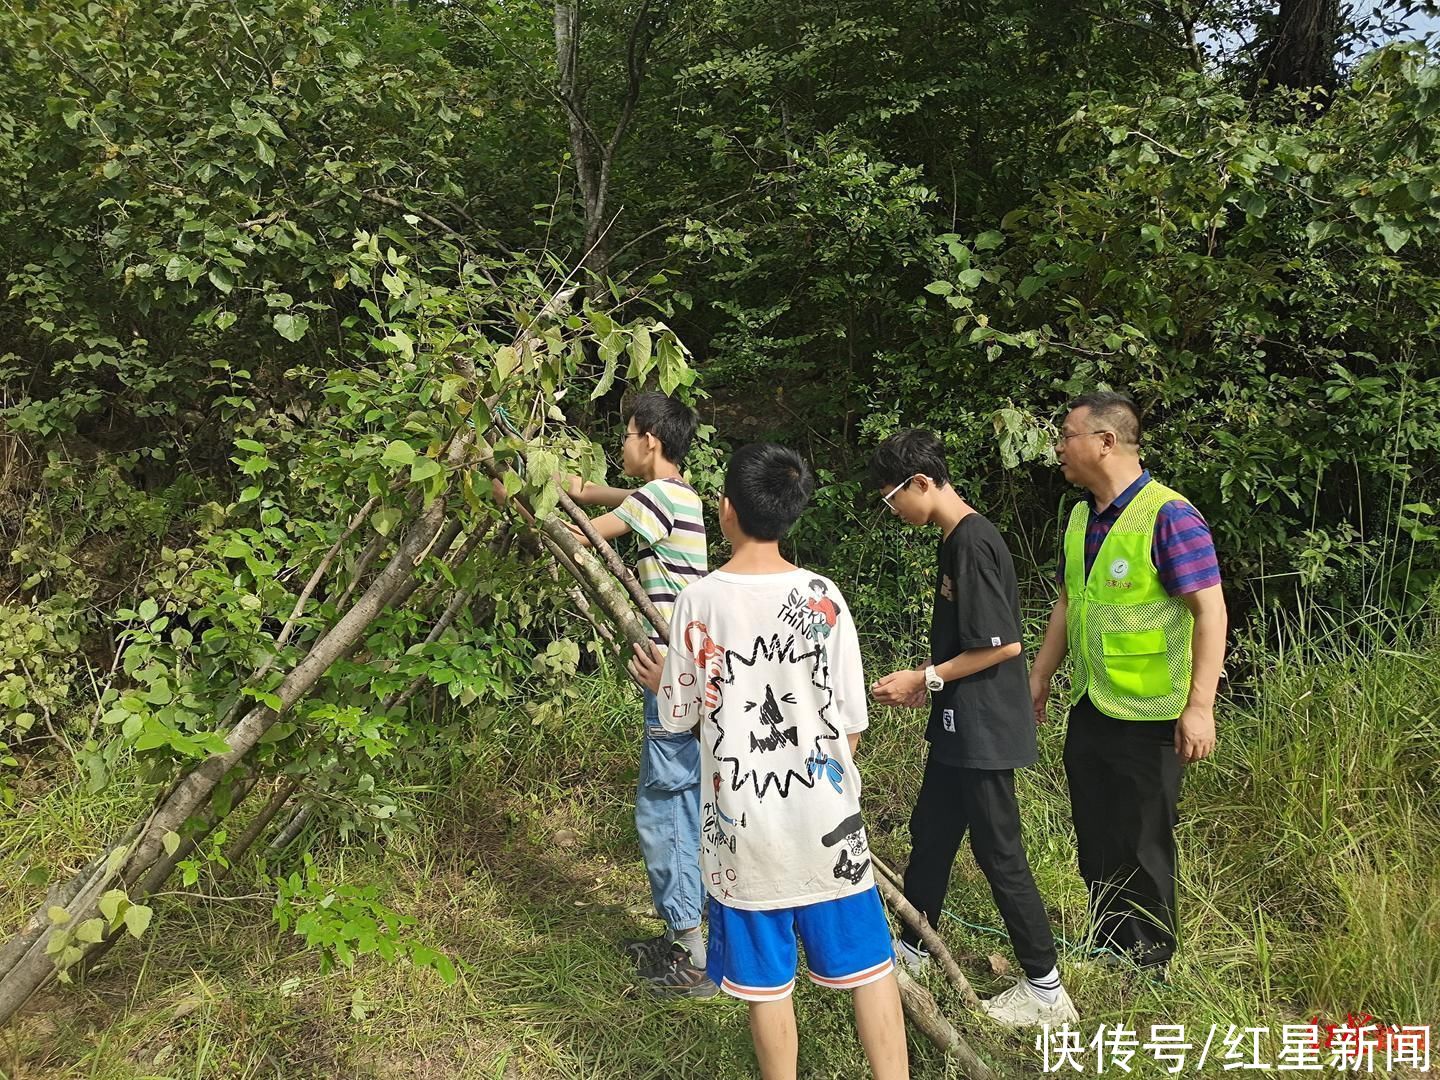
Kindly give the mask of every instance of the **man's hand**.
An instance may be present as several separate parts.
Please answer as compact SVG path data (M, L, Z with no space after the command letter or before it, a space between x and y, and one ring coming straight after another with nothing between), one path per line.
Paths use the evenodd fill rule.
M1188 705L1177 722L1175 730L1175 750L1182 764L1188 764L1202 760L1214 751L1216 744L1216 733L1213 707Z
M926 702L927 694L923 672L910 669L903 669L888 674L873 684L871 688L872 694L880 704L911 708L921 707Z
M1049 679L1039 680L1033 671L1029 679L1033 713L1037 725L1043 725L1048 722L1047 705L1052 683Z
M638 644L631 646L634 654L627 664L627 669L631 677L639 686L658 695L664 666L664 658L652 642L643 647Z

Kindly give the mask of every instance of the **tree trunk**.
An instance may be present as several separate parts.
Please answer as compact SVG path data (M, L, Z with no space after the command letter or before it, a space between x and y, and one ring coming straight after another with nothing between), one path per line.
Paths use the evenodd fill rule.
M1322 101L1316 104L1316 111L1323 108L1337 84L1336 56L1340 25L1339 0L1281 0L1271 34L1262 49L1257 73L1256 90L1280 87L1295 90L1319 90L1323 92Z
M642 87L649 50L656 32L656 21L651 12L649 0L641 0L629 30L625 54L626 84L620 99L618 117L606 140L600 137L582 90L581 63L582 28L578 0L556 0L553 15L556 56L557 95L566 114L571 152L584 213L584 251L581 265L588 277L586 295L594 300L604 295L604 283L610 273L610 222L607 218L610 177L620 147L629 128Z

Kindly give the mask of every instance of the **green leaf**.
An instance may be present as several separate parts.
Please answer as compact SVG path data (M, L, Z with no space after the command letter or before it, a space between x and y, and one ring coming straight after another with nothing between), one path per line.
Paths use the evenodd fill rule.
M223 293L228 294L233 290L234 278L227 269L222 266L215 266L210 269L208 276L210 282Z
M124 911L124 922L127 929L136 939L140 938L150 924L153 913L150 907L143 905L133 905Z
M648 365L652 352L652 339L649 329L643 325L637 325L632 332L630 354L636 363L643 368Z
M149 750L170 744L173 731L162 724L152 719L146 725L134 742L134 749L141 751Z
M106 860L105 871L106 875L115 875L130 856L131 846L122 844L109 853Z
M417 458L411 468L411 483L420 483L444 471L439 462L427 457Z
M218 330L224 331L230 328L237 320L237 316L234 312L226 311L221 313L216 317L215 325Z
M1318 220L1313 220L1307 224L1306 231L1309 246L1313 247L1324 240L1341 233L1342 229L1338 223Z
M979 269L971 268L960 273L958 279L960 284L967 289L973 288L980 284L982 277L982 273Z
M380 459L382 464L391 467L401 467L413 465L416 460L416 454L414 448L406 442L399 440L394 440L388 443Z
M380 535L387 537L402 517L402 512L401 508L387 507L374 514L371 518L371 524Z
M1000 247L1005 241L1004 234L994 230L990 230L980 234L975 241L974 246L976 250L990 250Z
M511 346L503 346L496 351L493 361L494 371L502 383L515 371L518 361L515 351Z
M141 602L138 608L138 614L141 620L147 623L155 619L159 611L157 603L152 599L148 597Z
M952 283L944 280L938 280L931 282L924 287L926 292L936 295L942 296L951 294L955 291Z
M106 921L100 918L92 918L81 923L74 929L74 940L90 944L97 943L102 940L106 929Z
M129 903L127 894L122 889L110 889L98 900L98 906L101 913L110 925L114 926L122 910L122 906Z
M448 957L443 954L437 953L432 963L432 967L447 985L454 985L457 978L454 966Z
M1409 229L1394 224L1385 224L1378 227L1380 235L1392 252L1398 253L1405 245L1412 235Z
M395 348L404 358L411 359L414 355L414 344L409 335L398 329L394 329L384 340Z
M526 475L528 480L535 488L531 496L531 506L534 513L538 518L544 518L552 512L558 502L559 493L554 478L560 467L559 458L552 452L542 447L534 447L527 450L526 457Z
M590 400L596 400L609 392L614 382L617 372L618 362L616 357L612 356L605 361L605 365L602 374L590 396Z
M172 830L166 832L162 838L162 845L167 855L174 855L181 842L181 838L177 832Z
M65 908L57 905L51 905L47 910L47 917L52 925L61 925L70 921L71 915Z
M309 327L309 320L307 316L281 312L274 316L272 322L274 329L285 339L292 342L297 342L303 338Z

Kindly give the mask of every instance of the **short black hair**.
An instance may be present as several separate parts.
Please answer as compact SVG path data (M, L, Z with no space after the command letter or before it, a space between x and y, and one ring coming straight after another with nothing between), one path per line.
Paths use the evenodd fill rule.
M726 471L724 493L734 509L740 529L753 540L775 541L783 537L805 509L814 490L814 480L810 468L796 451L775 443L754 443L741 448L732 455Z
M678 399L661 393L652 391L636 395L630 403L625 419L634 421L637 433L653 435L659 440L663 457L672 464L679 466L688 452L700 419L695 411Z
M951 482L943 446L939 438L929 430L912 428L900 431L884 440L875 450L871 458L869 469L872 482L877 488L887 491L918 474L924 474L942 488Z
M1138 406L1128 394L1111 391L1093 391L1076 397L1069 402L1067 410L1071 412L1080 408L1088 408L1095 419L1116 435L1117 441L1133 446L1138 446L1142 432L1142 421Z

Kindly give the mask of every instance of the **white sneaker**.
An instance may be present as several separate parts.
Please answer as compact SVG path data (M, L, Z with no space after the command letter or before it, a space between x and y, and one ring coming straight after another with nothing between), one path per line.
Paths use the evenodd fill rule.
M981 1010L991 1020L1002 1026L1013 1028L1046 1025L1053 1026L1069 1022L1079 1022L1078 1012L1063 986L1055 1003L1044 1003L1022 979L1005 991L980 1003Z
M928 966L930 959L928 953L919 948L910 945L899 938L893 938L892 945L895 956L898 962L911 972L917 972Z

